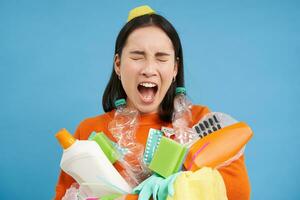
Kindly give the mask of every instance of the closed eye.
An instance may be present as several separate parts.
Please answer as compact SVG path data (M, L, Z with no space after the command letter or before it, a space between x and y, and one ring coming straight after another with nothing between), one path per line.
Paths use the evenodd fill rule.
M135 60L140 60L144 58L140 57L133 57L130 59Z
M161 62L167 62L169 60L170 54L162 52L159 52L155 54L157 60Z
M157 59L158 61L163 62L167 62L169 60L165 59Z

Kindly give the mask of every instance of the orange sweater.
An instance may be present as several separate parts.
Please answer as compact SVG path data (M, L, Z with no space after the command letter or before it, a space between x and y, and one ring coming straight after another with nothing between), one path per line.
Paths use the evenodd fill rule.
M231 200L246 200L250 199L250 185L246 169L244 162L244 156L243 156L228 166L219 169L219 171L223 177L226 186L228 199ZM80 123L74 135L77 138L81 140L87 140L89 136L93 131L97 132L102 131L112 140L115 141L108 129L108 124L113 118L115 110L92 118L88 118ZM167 123L160 120L158 114L145 114L140 117L139 125L136 136L137 141L145 146L147 139L148 132L150 128L161 129L162 126L171 127L171 123ZM56 188L56 193L55 200L60 200L64 196L65 192L75 180L70 176L62 171L61 171L58 182ZM200 106L195 105L192 109L193 122L194 124L200 120L204 115L210 112L208 108ZM130 199L137 199L137 195L130 195Z

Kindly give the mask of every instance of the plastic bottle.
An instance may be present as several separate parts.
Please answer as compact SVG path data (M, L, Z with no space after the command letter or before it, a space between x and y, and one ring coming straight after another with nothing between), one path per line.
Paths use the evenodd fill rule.
M192 106L191 102L187 99L186 94L186 89L183 87L177 87L176 90L176 95L174 99L174 109L172 123L174 129L175 135L175 136L174 140L184 145L189 145L198 138L196 132L191 128L188 127L190 126L192 119L191 106Z
M139 114L137 110L126 106L126 99L120 99L115 102L116 111L115 112L114 118L109 124L109 129L113 136L116 140L118 145L122 148L126 150L119 162L122 167L125 171L120 172L127 181L132 187L136 186L140 183L145 179L151 175L150 171L143 161L143 157L144 149L143 145L137 142L135 138L135 134L137 127Z
M55 135L64 150L60 164L62 170L71 176L82 186L87 186L85 187L91 191L89 192L97 197L117 193L131 193L131 188L121 175L117 171L105 155L99 146L95 141L81 140L76 140L66 129L62 129Z

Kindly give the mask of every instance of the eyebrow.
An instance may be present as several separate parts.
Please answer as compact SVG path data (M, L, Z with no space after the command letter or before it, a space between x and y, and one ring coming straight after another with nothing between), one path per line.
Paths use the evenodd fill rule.
M158 57L163 56L170 56L170 54L163 52L158 52L154 55Z
M130 51L130 54L145 55L145 52L143 51L136 50L134 51Z
M156 58L157 57L166 56L170 56L170 54L168 53L162 52L159 52L155 53ZM143 51L136 50L134 51L130 51L130 54L145 55L145 52Z

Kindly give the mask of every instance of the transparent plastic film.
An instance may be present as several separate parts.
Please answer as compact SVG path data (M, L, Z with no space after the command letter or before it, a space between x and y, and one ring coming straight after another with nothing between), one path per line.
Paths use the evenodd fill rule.
M226 114L218 112L213 112L206 115L197 123L192 127L197 133L199 138L195 142L191 144L187 158L185 162L185 167L189 170L196 170L204 166L219 168L230 164L241 157L245 150L245 146L252 136L252 131L250 127L245 123L239 122L230 116Z
M198 137L202 138L211 133L218 130L236 123L238 122L237 120L231 117L231 116L224 113L218 112L212 112L207 114L200 120L200 121L193 126L194 131L198 134Z

